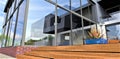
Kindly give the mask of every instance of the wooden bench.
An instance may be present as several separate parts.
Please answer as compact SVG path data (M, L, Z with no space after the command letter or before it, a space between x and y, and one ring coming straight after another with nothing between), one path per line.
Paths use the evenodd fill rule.
M120 43L120 40L108 40L108 44L113 44Z

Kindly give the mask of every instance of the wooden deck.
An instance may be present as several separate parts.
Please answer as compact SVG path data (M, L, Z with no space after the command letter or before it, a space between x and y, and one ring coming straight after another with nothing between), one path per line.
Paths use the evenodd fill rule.
M56 46L50 47L52 46L44 47L39 47L35 49L30 52L26 53L23 55L18 55L17 58L20 59L120 59L120 44L99 44L101 45L97 44L95 45L83 45L69 46Z

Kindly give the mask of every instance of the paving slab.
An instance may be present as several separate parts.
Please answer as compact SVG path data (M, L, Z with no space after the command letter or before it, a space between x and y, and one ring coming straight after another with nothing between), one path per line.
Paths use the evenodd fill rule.
M0 59L17 59L15 58L10 56L0 53Z

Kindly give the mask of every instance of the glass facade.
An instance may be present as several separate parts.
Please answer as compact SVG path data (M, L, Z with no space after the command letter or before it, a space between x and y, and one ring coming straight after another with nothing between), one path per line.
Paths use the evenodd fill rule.
M99 21L97 20L102 19L102 14L98 15L97 12L100 13L102 13L102 11L96 10L99 6L95 5L93 1L90 2L89 0L57 0L57 2L58 6L54 5L56 4L56 0L51 0L47 1L43 0L30 0L30 4L33 3L34 3L34 5L30 5L29 9L29 13L28 17L26 34L26 40L34 39L33 40L37 38L37 41L39 38L39 41L47 41L47 43L44 44L46 45L50 43L52 46L53 43L54 46L55 39L54 37L54 40L51 40L52 41L52 44L51 43L51 42L48 42L49 40L46 38L48 34L52 34L52 35L57 37L57 45L62 45L62 43L67 42L69 46L71 40L74 40L72 41L74 45L81 44L85 43L84 42L84 39L87 39L88 33L86 33L90 30L91 26L95 24L96 22L94 21ZM26 8L27 0L15 0L12 4L10 9L9 10L7 19L6 23L4 27L5 27L5 33L4 33L6 37L4 41L4 44L7 46L20 46L23 39L24 30L25 22L25 13ZM117 36L118 38L118 33L119 31L115 30L119 27L118 25L112 25L108 26L107 24L106 28L109 29L109 32L105 32L108 34L108 38L111 39L113 39L112 36ZM114 14L110 14L111 16L112 17L108 19L108 18L104 20L99 20L103 22L114 20L117 19L117 20L120 19L115 16L117 15L118 17L120 13L116 13ZM57 20L57 26L55 29L55 20ZM111 31L113 28L117 28L115 29L114 30L118 32ZM56 36L55 33L56 29L57 31ZM111 35L112 32L114 32L115 33ZM57 19L55 19L56 17L57 15ZM100 22L96 23L99 24ZM52 1L53 3L53 4L51 3ZM55 8L56 6L56 10ZM19 4L20 3L22 4Z
M3 34L4 34L4 38L6 39L3 40L2 47L16 46L20 46L21 44L23 32L24 30L23 31L24 25L25 15L26 11L25 13L27 2L26 0L14 0L12 3L11 7L9 8L5 7L8 9L6 13L7 15L6 16L6 20L3 26L4 28L3 29L5 30Z

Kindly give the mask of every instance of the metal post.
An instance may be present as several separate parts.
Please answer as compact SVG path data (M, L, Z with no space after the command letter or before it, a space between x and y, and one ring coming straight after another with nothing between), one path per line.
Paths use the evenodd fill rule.
M55 9L55 25L54 23L55 27L55 46L57 46L57 13L58 15L57 6L57 0L56 0Z
M90 8L90 6L88 6L88 10L89 18L92 19L91 16L92 16ZM91 3L89 2L91 1L87 0L89 4ZM91 26L91 21L90 24Z
M73 35L72 28L72 24L73 26L72 21L72 13L70 11L70 43L69 41L70 45L73 45L73 40L72 33ZM70 7L68 8L71 10L72 10L71 7L71 0L69 0Z
M84 31L84 21L82 17L81 18L82 30L83 42L84 45L84 38L85 40L84 34L85 36ZM80 11L81 15L83 15L82 12L82 0L80 0Z
M5 37L6 37L5 42L5 48L7 45L7 41L8 37L7 39L9 28L9 24L10 24L9 22L8 27L6 30L8 31L6 31L7 33ZM8 20L9 8L7 8L7 11L6 20ZM6 23L7 23L7 22L6 21ZM6 24L6 26L7 26L7 25Z

